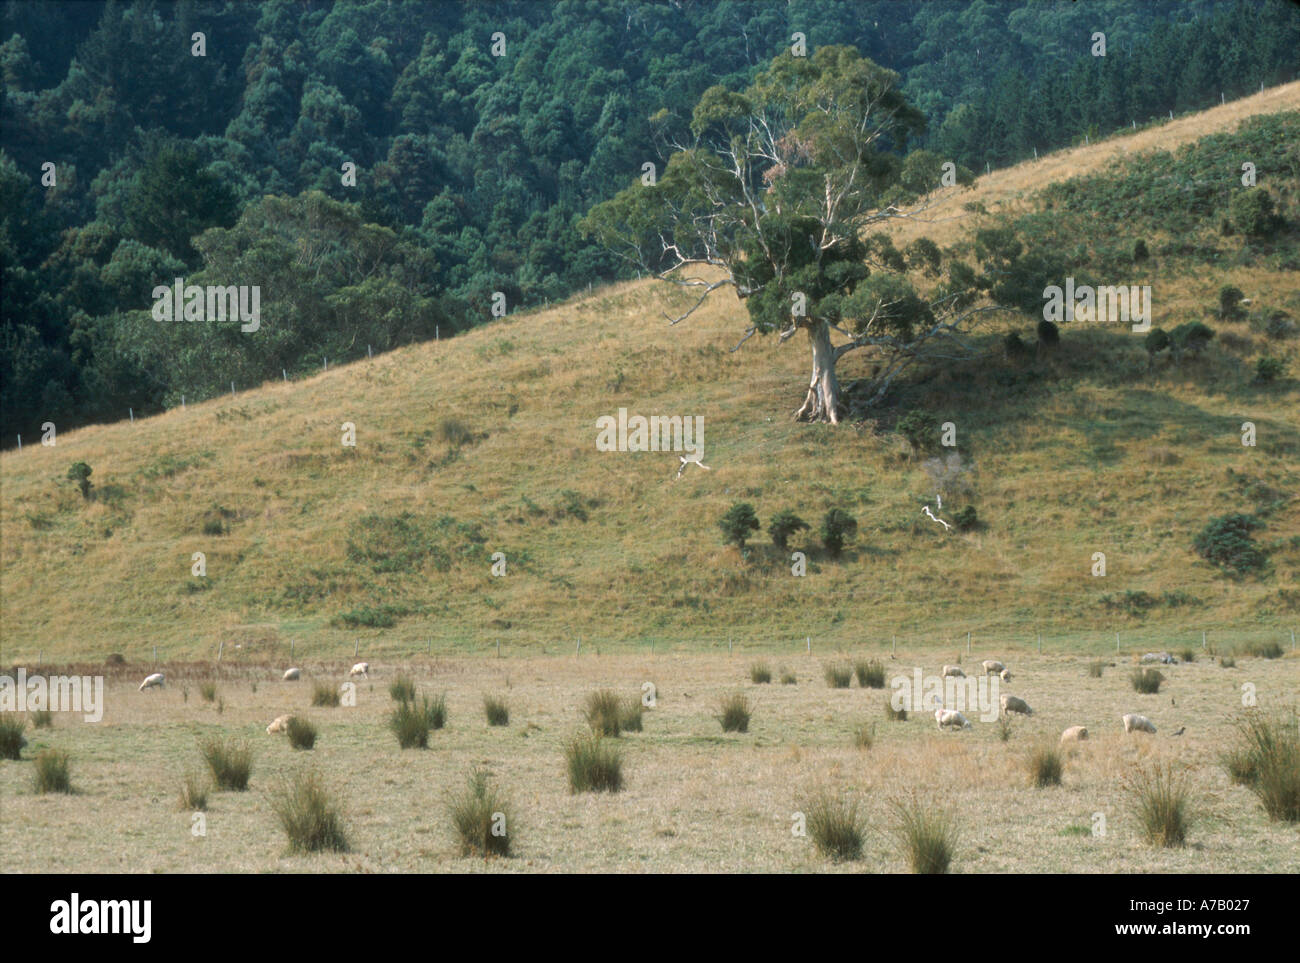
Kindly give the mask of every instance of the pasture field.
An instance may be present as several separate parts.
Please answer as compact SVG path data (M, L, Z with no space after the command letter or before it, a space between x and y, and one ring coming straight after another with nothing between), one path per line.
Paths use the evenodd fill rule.
M1014 676L1001 690L1024 697L1036 712L1013 721L1010 739L1001 741L996 723L973 718L970 732L937 732L933 716L916 711L904 722L886 720L883 706L891 690L828 687L824 667L861 653L735 653L417 658L404 666L376 660L370 680L357 682L356 707L311 708L313 681L342 682L347 664L305 664L303 682L280 682L283 665L166 663L167 688L139 693L146 666L71 666L59 671L107 674L106 712L98 725L58 712L52 728L29 729L21 761L0 761L0 844L6 872L879 872L906 872L889 802L909 798L952 813L960 830L952 870L964 873L1293 873L1300 870L1300 836L1294 823L1270 822L1250 791L1230 783L1219 757L1233 742L1245 684L1253 685L1262 711L1293 709L1300 686L1300 658L1238 658L1231 669L1201 651L1194 663L1160 667L1167 680L1157 695L1138 695L1129 684L1134 656L1109 657L1100 679L1089 676L1084 655L976 651L962 659L969 672L985 657L1006 660ZM602 686L634 699L647 681L657 686L657 705L645 711L644 730L620 736L626 788L620 793L569 794L562 755L563 741L584 728L581 700ZM316 768L342 805L352 851L339 855L290 856L266 794L284 778L305 767ZM1186 770L1192 786L1192 828L1185 848L1156 850L1141 840L1123 783L1142 767L1168 762ZM487 769L513 805L512 857L461 857L445 802L476 766ZM177 806L184 773L201 769L196 740L217 732L246 737L256 749L249 791L210 794L205 837L191 835L191 813ZM857 796L869 823L862 859L833 864L792 833L792 816L820 789ZM446 694L448 721L423 750L401 750L384 723L393 704L387 687L402 671L412 675L421 694ZM1031 789L1024 761L1031 750L1079 723L1092 735L1067 758L1061 787ZM34 794L32 756L45 746L69 751L74 795ZM263 730L272 719L290 711L305 716L320 728L315 750L298 751ZM714 717L721 697L738 689L756 704L748 733L724 733ZM883 654L888 679L957 660L953 651L900 652L896 661ZM489 727L482 708L485 694L503 698L511 712L508 726ZM1159 733L1124 735L1121 714L1147 714ZM773 668L773 684L751 684L749 666L760 658ZM875 724L874 745L855 749L852 732ZM205 681L217 685L212 703L200 697ZM1097 812L1105 815L1105 835L1092 834ZM783 669L797 674L797 684L780 684Z

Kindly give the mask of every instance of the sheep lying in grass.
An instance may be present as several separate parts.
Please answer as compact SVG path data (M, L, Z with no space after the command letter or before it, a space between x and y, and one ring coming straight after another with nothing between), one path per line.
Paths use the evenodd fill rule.
M1083 741L1088 738L1088 729L1084 726L1076 725L1066 728L1062 734L1060 741L1062 743L1067 743Z
M282 732L287 732L289 722L294 717L290 714L286 714L278 717L266 728L267 735Z
M938 729L951 728L967 730L972 728L971 724L962 713L956 710L950 710L939 707L934 712Z
M982 662L982 669L986 675L993 674L999 674L1005 671L1005 667L1002 662L994 660L986 660Z
M1155 734L1157 730L1155 726L1150 719L1139 714L1125 714L1122 718L1123 723L1126 734L1136 731L1140 731Z
M283 675L283 681L298 681L301 677L301 670L295 666L286 670Z
M947 665L943 665L942 677L956 677L965 678L965 673L959 666Z
M353 666L350 672L350 677L355 677L359 676L363 678L368 678L368 674L370 670L370 666L368 662L359 662Z
M1033 711L1027 703L1022 699L1012 695L1005 694L1000 697L1001 710L1004 716L1010 712L1014 712L1032 716Z
M139 688L139 691L143 691L147 688L160 687L164 687L165 677L164 673L159 672L150 674L144 679Z
M1167 652L1161 652L1159 653L1149 653L1143 654L1140 658L1140 664L1151 664L1155 663L1171 665L1178 664L1178 658Z

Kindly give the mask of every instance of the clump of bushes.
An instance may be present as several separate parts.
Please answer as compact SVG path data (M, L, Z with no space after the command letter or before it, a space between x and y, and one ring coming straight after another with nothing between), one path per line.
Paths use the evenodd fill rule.
M824 790L814 796L806 806L806 825L815 847L821 855L834 861L858 860L861 856L866 828L866 818L860 814L858 800L850 798L839 798Z
M954 514L954 523L958 530L965 532L973 531L978 528L979 524L977 509L971 505L965 505Z
M811 529L809 525L792 511L787 509L777 513L769 524L768 530L774 545L783 552L788 546L788 539L799 531Z
M645 707L639 699L633 696L622 701L622 709L619 720L621 729L626 732L643 732L643 717Z
M1087 669L1089 677L1096 678L1101 678L1105 667L1105 662L1098 660L1094 660L1088 664Z
M199 750L212 775L218 789L234 791L246 791L251 774L252 764L252 750L246 740L234 738L224 739L218 736L199 741Z
M724 732L747 732L753 711L753 705L743 693L737 692L723 697L720 702L718 719Z
M291 852L313 853L325 851L346 852L350 849L340 808L315 772L303 772L295 775L291 781L280 786L271 798L272 809L287 837Z
M509 722L509 708L504 700L490 696L484 696L484 710L487 721L490 726L507 726Z
M1174 769L1173 764L1157 765L1140 770L1126 782L1143 837L1151 845L1159 847L1180 847L1185 844L1191 819L1190 806L1190 793L1185 773Z
M829 686L833 688L846 688L850 687L854 671L849 663L828 663L824 669L824 675Z
M585 702L584 715L592 731L600 735L616 737L620 735L624 711L617 693L607 688L588 694Z
M417 748L427 748L430 730L442 729L446 719L445 697L441 695L435 698L424 696L418 701L414 700L400 702L390 715L388 724L402 749Z
M83 498L89 500L92 484L89 479L94 470L86 463L80 460L69 467L66 477L76 483Z
M565 745L565 757L571 793L588 792L618 792L623 788L622 757L616 745L594 732L581 732Z
M915 874L947 874L955 853L958 837L956 823L948 812L914 798L907 801L895 801L892 805L896 818L894 830L903 850L911 872Z
M854 671L860 687L880 689L885 687L885 668L879 660L857 660L854 664Z
M1246 644L1244 648L1245 653L1251 656L1272 659L1280 658L1284 653L1282 646L1276 641L1261 642L1256 640Z
M1142 694L1156 694L1165 678L1159 671L1151 668L1138 668L1131 674L1130 679L1133 689Z
M833 558L837 558L841 556L845 543L856 534L858 525L856 519L840 508L831 508L823 518L820 533L822 542L828 554Z
M1029 756L1028 765L1032 784L1038 788L1043 788L1060 785L1065 761L1058 746L1044 745L1034 749Z
M27 743L23 733L26 726L26 720L4 714L0 716L0 758L18 761L21 757L21 750Z
M291 747L296 750L312 750L318 735L317 728L309 721L294 714L288 721L286 732L288 741Z
M1296 718L1272 718L1252 712L1237 723L1241 744L1225 758L1225 763L1234 782L1247 786L1257 797L1271 820L1300 823L1300 727Z
M1198 533L1193 544L1196 553L1211 563L1231 574L1240 577L1263 568L1267 561L1267 554L1252 540L1252 533L1263 528L1265 523L1253 515L1241 514L1231 514L1214 518Z
M914 456L934 449L938 446L939 425L938 420L933 414L919 409L912 409L898 421L895 429L908 443Z
M35 791L39 794L58 792L68 794L72 793L70 778L70 756L65 750L45 749L38 752L35 760L34 781Z
M733 544L743 551L747 539L761 527L753 506L748 503L738 502L732 505L719 521L719 527L723 533L725 544Z
M751 682L758 684L766 684L771 682L772 678L772 672L769 666L764 662L756 662L750 666L750 674Z
M194 772L187 772L184 778L179 791L179 810L192 812L197 811L206 811L210 785L209 781Z
M510 804L502 792L489 781L488 773L476 768L471 774L463 791L449 800L448 806L451 822L460 842L462 855L496 856L505 857L510 854L511 840L509 829L513 822Z
M1288 365L1284 359L1270 356L1264 356L1257 359L1255 367L1254 384L1272 384L1286 373Z
M406 674L400 674L389 684L389 693L392 700L399 702L408 702L414 700L416 693L416 687L412 678Z
M333 684L324 682L316 682L313 686L311 705L315 707L338 707L340 703L340 694L338 690Z

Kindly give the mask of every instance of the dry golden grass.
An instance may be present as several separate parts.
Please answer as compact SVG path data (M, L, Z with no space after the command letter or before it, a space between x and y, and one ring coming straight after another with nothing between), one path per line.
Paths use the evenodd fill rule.
M9 872L516 871L563 872L906 871L891 832L893 798L946 799L960 828L954 872L1287 872L1294 868L1297 839L1294 825L1270 822L1249 789L1231 784L1218 759L1240 711L1241 684L1253 682L1262 708L1290 705L1300 684L1300 659L1243 659L1229 672L1207 659L1166 669L1168 693L1141 697L1129 690L1123 664L1102 679L1087 678L1084 658L1025 656L1012 661L1016 691L1036 706L1007 743L972 712L972 731L939 733L927 713L878 727L871 752L855 750L849 737L862 718L877 715L880 692L809 685L764 687L748 734L722 734L713 716L720 696L748 683L749 652L714 655L446 658L400 664L374 661L374 679L357 684L357 707L315 712L322 736L310 760L337 795L352 847L349 854L289 855L267 793L303 765L302 755L262 729L276 714L307 709L307 688L274 685L275 669L250 665L222 670L226 712L181 697L180 685L197 683L200 666L166 666L170 688L140 694L125 675L110 682L105 720L96 726L68 716L35 736L20 762L0 762L0 842ZM561 746L582 727L581 696L603 686L632 697L652 678L661 693L641 732L618 741L625 760L623 792L572 795L568 788ZM1195 820L1187 848L1158 851L1144 844L1120 783L1138 767L1173 760L1190 771ZM436 802L462 787L466 772L483 767L513 804L510 829L513 858L486 862L461 856L460 842ZM176 811L177 782L198 765L197 735L246 737L256 749L250 792L213 792L207 801L207 836L191 836L192 813ZM817 856L810 839L791 836L792 815L816 788L860 798L867 825L862 862L838 867ZM447 691L449 722L425 751L401 751L383 725L391 704L385 686L399 672L409 672L424 691ZM1024 754L1072 724L1087 725L1091 738L1070 750L1061 787L1037 791L1025 779ZM42 748L67 750L74 764L77 794L37 796L31 786L31 757ZM513 714L509 728L488 726L480 711L483 691L509 691ZM1140 710L1157 722L1160 734L1124 736L1119 715ZM909 675L915 663L933 674L941 659L902 650L888 670ZM347 664L306 664L314 676L343 680ZM817 659L791 653L788 662L814 679ZM1095 812L1106 815L1106 836L1091 836ZM1005 656L1001 650L974 653L975 658Z

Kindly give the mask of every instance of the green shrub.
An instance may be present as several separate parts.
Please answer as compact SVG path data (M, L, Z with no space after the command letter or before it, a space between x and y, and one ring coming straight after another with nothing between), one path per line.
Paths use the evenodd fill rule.
M311 703L312 707L338 707L340 703L340 692L332 683L314 682Z
M998 737L1001 742L1008 742L1014 730L1012 721L1010 715L1005 713L999 716L995 724Z
M83 499L89 499L92 485L89 479L94 470L86 463L80 460L69 467L66 477L77 484Z
M1286 373L1288 365L1284 359L1264 355L1256 360L1254 382L1258 384L1272 384Z
M443 417L439 423L438 428L438 433L441 439L453 449L462 447L471 443L475 440L474 432L466 423L455 417Z
M484 710L489 726L507 726L509 722L509 708L504 700L490 696L484 696Z
M1130 678L1133 689L1141 694L1156 694L1165 678L1159 671L1151 668L1140 668L1133 671Z
M1278 221L1273 200L1268 191L1261 187L1251 187L1234 193L1229 204L1229 216L1236 231L1243 234L1259 237L1270 235L1276 230Z
M1038 788L1043 788L1060 785L1065 761L1058 746L1044 745L1034 749L1027 760L1032 784Z
M1227 320L1238 318L1242 315L1240 304L1244 298L1243 292L1235 286L1225 285L1220 288L1218 295L1218 317Z
M6 714L0 714L0 759L19 760L21 756L21 750L27 743L23 735L27 720Z
M766 684L771 682L772 678L772 673L770 667L764 662L756 662L750 666L750 677L752 682L756 684Z
M918 409L912 409L897 422L895 430L908 442L914 455L933 450L938 446L939 424L938 419L931 413Z
M973 505L967 505L958 510L954 516L954 523L958 530L965 532L973 531L978 528L979 522L977 510Z
M604 689L589 693L585 701L584 716L594 733L603 736L617 737L620 735L623 711L619 696L613 690Z
M1222 668L1236 668L1236 661L1234 657L1226 655L1220 658L1219 663Z
M571 793L588 792L618 792L623 788L622 758L616 744L593 732L581 732L574 737L565 745L565 756Z
M1199 355L1214 337L1216 333L1202 322L1187 322L1175 328L1170 334L1170 342L1178 359L1185 353L1189 353L1194 356Z
M291 852L315 853L325 851L346 852L350 849L340 808L326 788L320 776L314 772L303 772L295 775L290 782L283 783L271 796L271 807L287 837Z
M1267 555L1252 541L1252 532L1262 529L1265 524L1253 515L1233 514L1213 518L1196 536L1193 546L1198 555L1222 569L1239 577L1263 568L1267 561Z
M1251 656L1272 659L1280 658L1284 653L1282 646L1275 641L1262 642L1258 641L1251 641L1244 646L1245 653Z
M388 725L402 749L417 748L427 748L429 731L443 728L446 718L445 697L441 695L432 699L426 695L418 701L414 700L399 702L390 715Z
M753 709L753 705L743 693L737 692L723 697L720 702L720 711L717 718L725 732L747 732Z
M739 549L744 549L746 540L761 527L757 516L753 508L749 503L737 502L732 505L719 521L719 526L724 536L724 543L736 545Z
M880 689L885 687L885 668L879 660L857 660L854 664L854 672L860 687Z
M1245 770L1253 772L1253 777L1244 782L1259 799L1268 817L1273 821L1300 822L1300 721L1295 716L1271 718L1258 713L1251 713L1237 723L1242 745L1237 751L1238 757L1247 760Z
M1259 775L1257 758L1249 744L1232 748L1222 754L1220 758L1223 766L1233 784L1250 787L1254 785Z
M206 811L210 784L208 780L201 777L198 773L188 772L185 776L179 792L179 810L191 812L200 811Z
M1195 650L1189 647L1186 647L1176 654L1182 663L1191 663L1195 662L1196 656Z
M1150 845L1161 847L1180 847L1185 844L1190 823L1190 795L1185 773L1174 769L1172 764L1156 765L1149 768L1141 769L1126 782L1143 837Z
M413 701L416 694L416 686L414 681L408 674L400 674L389 684L389 693L392 700L400 702L405 701Z
M866 827L866 818L860 814L857 800L839 798L823 790L805 805L806 828L818 852L824 857L836 862L856 860L861 857Z
M1144 240L1140 238L1135 241L1133 248L1132 257L1134 263L1140 263L1148 260L1149 256L1148 248Z
M853 670L850 663L828 663L824 668L824 673L828 686L835 688L849 688L853 677Z
M915 874L942 874L947 872L954 856L958 837L956 823L948 813L930 804L922 802L915 798L908 801L896 801L891 805L896 815L895 833L901 844L911 872Z
M644 706L638 697L632 696L623 700L619 720L621 730L625 732L641 732L643 728L643 722Z
M69 755L66 751L51 749L44 749L37 753L35 760L34 781L35 791L39 794L58 792L68 794L72 793L70 778Z
M810 525L790 510L786 509L777 513L769 524L768 530L774 545L779 549L785 551L788 546L788 539L799 531L810 529Z
M318 734L315 726L309 721L296 715L292 715L288 722L286 731L289 744L294 750L309 750L313 749Z
M252 764L252 750L246 740L235 738L223 739L217 735L199 741L199 751L211 772L217 788L221 790L246 791L251 774Z
M448 805L450 820L460 842L461 852L463 856L509 856L511 846L510 827L514 824L510 804L502 792L489 781L488 774L482 770L476 769L471 772L464 790L450 799Z
M1038 338L1040 346L1048 348L1053 348L1059 344L1060 338L1058 325L1045 319L1038 322L1037 327Z
M829 555L833 558L838 558L841 554L846 541L856 534L858 525L856 519L843 510L836 508L832 508L826 514L823 519L820 532L822 542Z
M210 703L215 702L217 695L217 687L214 682L208 681L200 684L199 688L200 694L203 700Z

